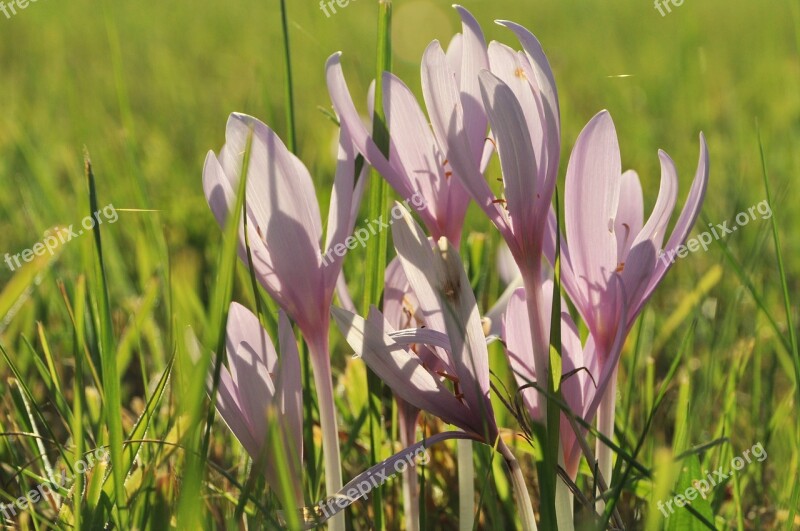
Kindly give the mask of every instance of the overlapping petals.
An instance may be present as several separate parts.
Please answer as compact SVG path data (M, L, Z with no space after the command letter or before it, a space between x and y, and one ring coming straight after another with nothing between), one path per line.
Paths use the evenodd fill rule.
M226 344L228 367L222 367L216 401L217 408L225 422L255 462L263 466L267 481L274 489L279 486L275 464L278 459L287 461L296 499L300 504L303 500L301 475L302 447L302 393L299 354L291 326L285 314L281 312L279 322L279 335L281 352L280 363L272 342L254 314L239 304L231 303L227 325ZM277 422L283 439L282 449L267 444L268 422Z

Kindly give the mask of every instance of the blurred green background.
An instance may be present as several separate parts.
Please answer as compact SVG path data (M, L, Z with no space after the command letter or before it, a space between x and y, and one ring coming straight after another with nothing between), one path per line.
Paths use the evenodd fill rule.
M89 209L81 159L84 145L92 155L101 205L149 212L121 211L118 223L104 228L115 327L121 336L130 333L123 405L142 399L150 376L164 368L174 331L189 325L202 330L221 234L204 200L200 179L206 151L222 147L227 115L235 110L259 116L285 138L284 85L280 16L277 0L228 2L174 0L169 2L39 0L9 19L0 14L0 253L17 253L39 241L47 228L79 222ZM796 210L800 154L800 1L688 0L663 18L649 0L602 2L570 0L463 0L485 29L486 37L518 47L509 32L491 22L504 18L524 24L539 37L551 62L560 93L563 129L561 181L569 149L583 126L599 109L610 109L619 134L624 166L640 171L647 213L653 207L659 184L658 148L668 151L680 170L679 206L683 204L696 167L699 131L705 132L711 152L711 176L703 212L709 222L720 223L765 199L757 132L761 130L796 322L800 281L800 209ZM764 526L780 521L798 472L798 441L790 428L798 412L792 401L791 360L719 247L682 259L657 292L645 316L646 348L631 373L624 358L619 390L644 388L620 402L631 411L647 410L647 391L665 372L693 322L692 345L681 366L681 378L692 384L685 403L670 393L665 414L648 438L650 447L673 444L676 409L684 412L689 444L701 444L724 432L734 443L730 455L763 440L770 452L769 460L748 472L741 503L750 528L758 517ZM374 76L377 1L356 0L327 18L314 0L288 0L299 154L314 176L324 215L334 166L336 127L319 109L330 109L324 78L324 61L339 49L350 87L364 114L367 85ZM1 302L0 340L25 373L34 375L25 337L38 349L36 322L43 322L57 360L71 350L71 333L57 282L72 283L87 266L88 237L65 245L57 260ZM445 0L398 0L394 2L394 70L420 96L419 60L432 38L447 42L460 26L456 13ZM785 334L786 322L769 221L758 219L725 240L734 261L748 277ZM487 222L473 204L468 225L471 230L490 232ZM361 249L347 263L348 276L358 278ZM12 407L0 396L0 420L8 425ZM0 461L12 461L11 442L0 442ZM0 266L0 286L8 287L15 272ZM634 442L644 413L630 414ZM0 362L0 392L6 388L9 370ZM164 231L169 261L154 234ZM736 510L726 507L726 520L735 522ZM333 362L341 370L348 355Z

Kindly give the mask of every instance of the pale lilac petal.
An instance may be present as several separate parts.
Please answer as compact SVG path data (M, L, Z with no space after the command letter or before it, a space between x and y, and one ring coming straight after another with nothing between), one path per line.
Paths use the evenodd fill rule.
M249 417L244 413L239 402L239 395L237 386L232 380L227 368L223 367L220 373L220 377L216 400L216 407L221 417L228 427L250 456L255 458L260 454L264 441L260 439L256 440Z
M427 328L411 328L397 330L388 334L396 343L404 346L408 346L416 344L437 347L447 351L451 350L450 340L446 334L438 331Z
M462 58L463 50L463 37L461 33L456 33L453 37L448 45L446 52L446 57L447 65L454 74L455 79L460 83L461 77Z
M232 303L229 312L226 334L226 347L231 379L237 389L242 412L249 419L254 439L263 442L267 432L267 409L275 395L275 388L272 377L277 367L277 355L271 341L255 315L237 303Z
M485 40L480 26L470 12L461 6L454 5L462 20L462 59L459 85L464 116L464 127L470 150L476 157L481 151L487 128L487 118L481 103L481 93L478 78L479 71L489 68L489 64ZM474 159L475 164L479 161Z
M343 127L347 129L356 148L366 159L390 184L401 195L406 199L414 194L403 177L403 171L393 162L388 161L371 137L355 107L345 80L340 61L341 53L338 52L330 56L326 64L326 80L331 101Z
M503 232L509 232L502 209L495 201L495 197L478 167L480 162L478 158L483 152L483 141L477 154L473 153L464 130L464 116L460 98L459 88L453 72L449 69L445 55L437 40L429 45L424 54L422 64L422 84L424 97L433 129L439 144L442 148L455 175L462 183L469 194L484 211L492 222Z
M664 251L666 253L674 252L678 247L684 243L700 212L708 183L709 171L709 154L705 137L701 132L700 137L700 152L698 166L687 200ZM663 277L672 265L672 261L659 259L655 267L655 273L651 278L647 288L641 298L631 310L632 315L636 315L647 301Z
M417 357L410 354L387 335L382 326L376 326L372 319L369 323L361 317L332 306L331 311L335 321L352 348L383 381L402 399L418 408L429 412L439 417L446 422L466 429L473 425L469 410L426 369Z
M579 309L590 328L596 329L596 314L610 278L618 266L616 248L617 244L613 225L617 210L621 167L619 147L613 122L608 112L604 111L594 117L582 131L572 152L567 171L564 203L566 232L572 269L579 289L585 299Z
M323 260L326 289L327 292L338 281L344 256L340 256L332 250L338 244L343 244L347 238L352 234L359 208L369 167L365 163L358 177L358 181L354 183L356 167L355 161L356 153L350 135L344 127L340 131L338 161L330 203L325 248L325 256Z
M411 189L419 192L426 204L426 208L418 210L420 215L436 238L442 235L442 227L438 226L435 220L444 220L447 207L447 184L444 174L443 160L437 160L438 147L427 120L414 96L406 85L399 78L387 72L383 75L384 91L384 108L389 125L391 142L390 159L403 168Z
M541 229L535 228L536 210L549 206L549 197L546 205L541 196L537 199L537 173L535 156L530 136L522 109L512 90L496 76L488 71L482 71L480 77L483 99L495 136L502 169L508 211L514 233L524 249L541 241Z
M351 141L350 136L346 129L342 128L339 135L337 165L330 202L325 243L323 249L327 251L337 243L343 242L351 233L349 227L351 216L353 195L355 187L355 160L356 154ZM334 257L334 263L340 258Z
M531 383L538 383L535 368L528 309L525 299L525 288L519 288L511 295L505 315L502 336L506 344L506 350L510 367L519 386L525 386ZM541 420L541 399L538 392L535 388L530 387L522 391L522 398L533 420Z
M677 199L678 189L678 181L677 170L674 163L664 151L658 151L661 164L661 181L658 198L650 217L636 238L634 245L649 238L657 249L661 249L666 230Z
M526 28L516 23L508 21L497 21L498 24L507 28L514 32L527 55L534 72L536 84L541 92L546 103L549 124L548 129L553 129L554 134L553 139L560 139L560 110L556 85L550 64L538 39ZM560 147L556 142L557 152Z
M280 411L287 426L288 439L293 443L292 448L297 449L297 455L302 459L302 449L303 439L302 435L303 417L302 385L300 359L295 336L288 318L284 312L279 311L279 343L281 354L278 381L277 381Z
M289 152L274 132L261 122L246 115L234 114L229 118L225 143L220 156L220 162L233 189L238 181L248 137L252 131L252 145L248 169L247 204L249 234L254 264L258 279L276 301L303 327L308 328L311 324L327 317L327 312L322 316L320 300L325 296L325 288L320 270L321 253L319 249L322 231L317 201L310 175L301 162ZM240 241L240 256L244 255Z
M386 268L383 304L383 313L389 324L398 330L404 329L425 328L443 333L446 329L439 307L428 307L426 312L421 311L420 303L409 283L399 257L395 257ZM429 360L428 368L436 367L445 369L449 374L456 374L451 366L447 352L449 346L445 349L434 347L432 355L438 360ZM428 349L424 347L416 351L421 357ZM438 304L438 300L430 299L427 304Z
M643 222L643 197L641 185L638 175L635 171L630 170L623 173L620 183L620 194L618 207L614 222L614 229L617 241L617 259L619 263L624 262L627 255L641 231Z
M540 182L540 186L544 187L546 178L545 173L549 151L546 145L547 139L547 124L542 101L538 88L534 86L531 80L535 83L534 75L527 56L522 52L518 52L503 44L493 41L489 44L489 52L491 72L503 81L513 92L520 104L531 139L535 157L537 171L536 175Z
M441 308L446 330L450 340L452 361L460 382L460 387L467 403L475 415L483 416L490 430L495 430L492 408L488 398L489 382L488 353L476 301L458 253L443 238L435 253L423 231L406 210L396 202L396 208L402 208L403 217L391 226L394 242L408 280L424 308L426 298L436 298L436 307Z

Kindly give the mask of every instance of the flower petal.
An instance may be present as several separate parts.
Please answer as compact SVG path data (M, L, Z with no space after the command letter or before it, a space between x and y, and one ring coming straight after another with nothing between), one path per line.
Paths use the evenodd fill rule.
M616 237L612 228L617 211L621 166L619 147L614 125L608 112L604 111L594 117L582 131L572 152L567 171L564 202L566 233L571 265L583 304L578 308L590 328L596 328L596 313L617 265Z
M633 246L646 239L651 239L657 249L661 249L666 230L676 202L678 190L678 179L676 167L671 158L664 151L658 151L661 164L661 182L658 197L651 216L635 240Z
M329 57L326 64L326 77L329 94L334 108L343 127L347 129L356 148L365 158L387 181L404 198L412 197L413 193L403 175L402 169L392 161L387 160L375 143L363 123L355 107L345 80L341 65L341 53L337 52Z
M272 402L275 395L275 388L271 375L276 370L277 356L271 341L255 315L237 303L231 303L226 331L226 348L232 384L236 389L242 413L249 419L254 440L263 444L267 433L267 409Z
M439 417L446 422L465 429L471 429L472 423L469 410L427 370L416 356L410 354L388 336L384 326L376 326L374 318L368 322L359 316L332 306L331 311L335 321L352 348L383 381L402 399L418 408L429 412Z
M464 116L458 84L454 74L448 66L446 57L438 41L433 41L425 51L422 63L422 85L424 97L433 129L439 144L443 150L454 173L472 198L484 211L489 218L501 231L508 232L507 224L501 207L494 202L495 197L482 174L479 167L484 148L482 141L478 152L473 153L464 127Z
M620 182L620 196L617 211L614 222L614 227L617 243L617 261L620 263L624 262L627 255L641 231L643 222L643 197L641 185L638 175L635 171L629 170L622 174Z
M508 211L514 234L522 249L530 249L532 244L537 244L534 249L541 245L542 231L543 227L537 227L535 223L537 210L549 206L549 197L545 203L541 195L537 198L538 189L536 160L530 135L525 120L525 116L519 102L510 88L499 78L487 70L480 73L480 79L483 99L496 141L498 153L500 157ZM540 260L537 253L536 259Z
M705 137L701 132L700 137L700 152L698 166L687 200L665 248L664 252L669 256L673 256L676 249L684 243L701 210L708 183L709 173L709 154ZM646 290L631 312L634 316L642 308L673 263L669 260L659 259L655 267L655 273L651 278Z
M481 103L481 90L479 85L478 76L480 71L489 68L487 49L483 33L477 21L468 10L458 5L454 5L462 20L462 56L459 85L464 119L464 128L470 150L476 157L481 151L487 128L487 118Z
M421 307L431 306L441 308L446 330L450 340L452 361L465 399L473 414L483 418L491 435L496 429L494 416L489 398L489 380L488 353L476 301L458 253L443 239L439 241L439 248L434 252L424 232L403 207L396 202L395 207L402 209L403 217L392 226L394 243L409 282L420 301Z

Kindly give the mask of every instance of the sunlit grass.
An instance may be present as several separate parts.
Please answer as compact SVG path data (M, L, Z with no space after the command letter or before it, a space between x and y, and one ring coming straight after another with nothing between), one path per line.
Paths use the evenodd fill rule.
M17 253L39 241L46 229L80 222L93 205L115 204L120 221L68 243L14 272L0 266L0 504L23 497L53 470L71 469L84 453L108 445L117 466L106 480L100 469L81 477L82 503L74 503L75 490L62 492L70 509L57 514L52 503L41 501L17 520L21 527L94 525L113 517L123 529L192 524L232 528L237 505L253 528L274 526L278 501L250 471L248 457L220 420L214 421L204 448L205 373L195 366L186 340L188 326L210 353L215 349L227 300L219 278L230 278L233 299L256 309L248 268L232 260L202 193L201 172L206 151L222 144L223 123L231 111L251 112L288 138L282 27L278 1L135 3L43 0L11 19L0 16L0 199L0 253ZM624 483L611 485L621 517L629 526L656 529L678 524L662 518L653 504L679 491L681 466L712 470L761 441L769 458L749 466L711 493L709 502L717 528L750 529L791 528L799 498L800 438L797 337L800 254L800 215L794 205L800 165L800 6L791 0L762 3L714 0L687 3L662 18L650 2L618 1L464 2L482 22L488 37L512 42L506 31L489 23L494 18L512 19L531 28L544 43L553 64L562 104L564 146L571 146L584 123L602 107L613 112L627 166L640 169L646 202L651 206L658 190L658 147L667 150L679 164L682 203L692 175L698 130L709 138L712 171L702 219L716 224L767 198L764 182L769 181L774 218L754 221L709 250L679 260L634 328L621 361L616 439ZM365 95L376 65L377 1L357 0L328 19L314 2L288 2L294 86L296 150L314 176L321 204L326 204L334 168L336 127L317 107L330 108L322 68L328 54L342 49L353 93ZM345 481L366 469L374 458L400 449L396 444L371 445L365 369L337 332L332 347ZM430 39L448 40L458 25L448 1L395 1L392 69L419 95L419 56ZM455 442L436 447L421 480L427 529L454 526L458 519L459 499ZM480 528L510 528L516 519L509 481L488 452L475 448L475 497ZM485 311L502 291L493 263L499 239L473 205L468 216L468 229L488 238L463 238L479 302ZM354 301L376 301L364 264L373 249L358 250L345 263ZM308 429L318 462L307 463L306 506L322 499L320 432ZM385 528L398 529L403 519L400 480L382 489ZM348 513L348 524L359 529L376 520L377 505L357 502ZM542 452L519 439L516 443L536 501L535 460ZM497 383L514 384L499 352L490 348ZM95 179L91 201L83 168L83 146L91 150ZM385 434L391 434L392 401L384 395ZM577 485L591 495L591 471L584 467ZM501 425L517 429L512 415L499 412ZM443 428L425 417L426 435ZM265 299L267 321L277 312Z

